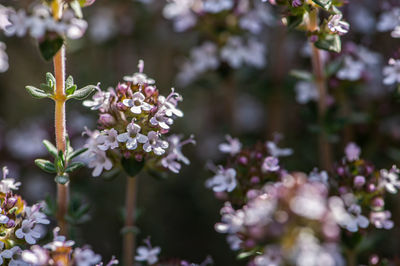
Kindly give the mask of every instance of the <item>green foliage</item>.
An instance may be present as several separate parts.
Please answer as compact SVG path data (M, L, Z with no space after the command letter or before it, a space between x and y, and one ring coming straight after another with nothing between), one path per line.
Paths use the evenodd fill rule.
M67 99L73 99L82 100L88 97L97 87L98 86L90 85L89 85L77 90L76 89L76 85L73 85L68 89L70 89L70 93L69 95L67 90ZM73 87L74 86L75 86L75 88Z
M61 48L64 43L64 41L62 37L58 36L54 38L55 37L52 38L48 36L46 36L44 40L39 43L39 49L43 58L47 61L51 60L57 53Z
M312 0L313 2L321 7L326 10L329 10L332 4L332 0Z
M336 34L328 34L321 37L320 38L316 43L315 41L315 46L320 49L328 51L333 52L339 53L341 50L341 43L340 36Z
M127 174L132 178L138 175L144 167L145 163L144 161L140 161L140 162L133 158L125 159L127 158L123 158L122 157L121 162L122 167Z

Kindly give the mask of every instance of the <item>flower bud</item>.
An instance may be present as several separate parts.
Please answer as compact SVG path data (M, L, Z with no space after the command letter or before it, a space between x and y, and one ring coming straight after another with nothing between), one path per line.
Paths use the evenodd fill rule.
M247 165L248 161L247 157L243 156L240 156L238 160L240 164L245 165Z
M105 127L111 127L116 124L114 123L116 122L113 116L109 114L105 113L106 114L101 114L99 118L99 124Z
M156 90L157 89L153 86L147 86L144 90L145 95L148 97L152 96Z
M372 202L372 207L375 208L379 208L379 209L384 207L384 199L380 197L377 197L373 199Z
M17 198L13 197L9 197L8 199L7 197L6 204L6 208L9 209L13 208L15 205L17 201Z
M368 192L374 192L376 190L376 186L373 184L368 184L367 189Z
M356 176L354 179L354 186L357 188L361 188L365 183L366 182L365 177L358 175L360 176Z
M260 178L257 176L253 176L252 178L251 176L250 182L253 184L258 184L260 182Z
M126 94L127 90L128 90L128 86L124 83L119 83L117 86L116 90L118 94L124 94L122 95Z
M7 222L6 227L9 228L14 227L16 223L15 222L15 221L11 219Z
M129 108L121 102L118 102L117 105L116 104L118 110L121 111L125 111Z

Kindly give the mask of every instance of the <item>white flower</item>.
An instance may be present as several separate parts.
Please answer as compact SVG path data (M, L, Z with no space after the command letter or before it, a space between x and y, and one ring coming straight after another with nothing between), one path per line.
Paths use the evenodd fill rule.
M159 133L158 133L154 131L150 131L147 136L148 138L147 142L143 145L143 149L145 152L149 152L153 151L155 155L161 155L165 153L165 149L167 149L169 145L167 141L161 140L160 137Z
M235 234L231 234L227 236L227 241L231 249L231 250L235 251L240 249L240 245L244 242Z
M43 204L39 204L41 203L37 204L36 204L31 207L27 207L25 208L26 218L27 219L36 224L49 224L50 222L45 214L40 211L43 206Z
M266 144L267 149L271 156L276 157L284 157L289 156L293 154L293 150L289 148L279 148L275 142L271 141L267 141Z
M190 28L196 24L197 20L196 15L192 12L192 8L196 0L173 0L168 2L165 6L163 10L163 14L165 18L174 20L174 27L175 31L180 32L184 31Z
M150 248L145 246L139 246L137 249L137 255L135 256L135 260L138 261L145 261L150 265L151 265L155 264L158 260L158 256L161 251L161 248L159 247Z
M13 9L10 13L9 18L10 24L5 28L5 32L6 36L11 36L15 35L19 37L21 37L25 35L28 29L27 19L28 19L24 10L19 10L16 13Z
M349 23L342 21L342 14L334 14L329 20L327 25L331 32L336 33L340 35L346 34L349 30L350 26Z
M250 39L246 45L241 37L236 36L229 38L225 46L221 50L220 54L221 58L229 64L233 68L238 68L245 64L259 68L263 67L265 64L265 46L259 42L254 39Z
M36 229L35 224L33 221L29 220L23 220L22 223L21 228L17 229L15 233L16 237L20 239L24 238L27 243L33 245L31 244L35 244L37 239L41 237L41 235L37 228Z
M101 134L97 137L98 147L99 149L103 151L107 151L109 149L114 149L118 147L119 146L117 138L118 134L118 132L113 128L111 129L106 129L100 133Z
M141 114L143 110L144 111L150 111L153 107L153 106L145 102L145 96L140 92L136 92L132 95L132 99L124 99L123 102L124 105L131 108L131 112L135 114Z
M173 119L167 116L165 111L161 110L162 111L158 111L150 120L150 123L154 126L158 126L163 129L169 129L171 124L173 123Z
M9 15L10 11L13 12L10 9L10 8L5 7L1 5L0 6L0 30L5 30L5 28L11 24L9 20Z
M346 55L344 59L344 65L337 73L337 77L342 80L348 80L353 81L358 80L360 79L365 68L365 66L363 62L356 60L355 60L350 56Z
M240 210L235 211L232 207L231 203L230 202L226 202L225 201L224 206L220 211L221 216L221 223L217 223L215 226L215 230L220 233L225 233L234 234L240 231L242 228L244 224L245 215L244 211L240 209Z
M386 85L390 85L398 83L400 83L400 60L396 60L392 58L389 61L389 65L384 67L383 70L384 79L383 82Z
M275 172L279 170L280 169L279 162L278 158L271 156L269 156L264 159L261 169L264 172Z
M206 181L206 187L208 188L212 188L214 192L221 192L225 191L229 192L233 191L236 187L237 186L236 173L235 169L231 168L225 169L224 168L220 166L217 171L215 176L211 178Z
M255 257L254 262L255 266L278 266L282 265L282 253L279 247L270 245L265 247L264 254Z
M386 31L390 31L400 24L400 9L399 7L395 7L386 12L381 14L379 20L377 24L377 30L382 32Z
M361 214L361 207L355 204L351 204L348 210L346 210L343 200L339 197L334 196L329 199L329 206L334 219L338 224L346 229L351 232L358 232L358 227L363 228L368 227L369 223L367 218Z
M8 193L12 191L13 190L18 190L18 189L21 184L21 182L15 182L15 179L11 178L7 178L9 171L7 167L3 167L2 171L3 173L2 180L0 180L0 192L4 193Z
M195 144L195 141L192 135L189 139L188 139L184 141L181 141L182 136L175 135L171 135L168 139L169 145L168 153L161 161L161 165L166 168L175 173L179 173L179 172L181 168L181 164L178 162L183 162L184 164L189 165L190 163L189 159L183 155L182 150L181 152L182 146L183 146L189 143Z
M155 80L150 78L148 78L146 74L142 73L143 71L144 66L144 62L143 60L139 60L138 66L139 70L139 72L135 73L131 76L124 76L123 79L128 82L130 82L134 85L142 85L146 84L147 85L151 85L155 83Z
M317 101L319 97L319 95L317 87L316 87L315 83L306 81L301 81L297 82L294 89L295 89L296 95L296 101L301 104L305 104L311 101Z
M133 122L132 122L128 124L126 133L123 133L117 136L117 140L120 142L125 142L126 144L127 149L131 150L135 150L137 148L137 144L138 142L143 144L147 142L147 138L144 134L139 133L141 129L139 125L138 125Z
M298 190L295 197L291 199L290 203L290 207L292 211L298 215L305 217L310 219L317 220L321 219L325 214L327 210L325 197L326 195L326 190L323 184L317 183L307 184L307 183L302 186Z
M382 211L376 212L374 211L370 213L370 220L372 224L374 224L375 227L379 229L383 228L388 230L393 228L394 224L394 223L391 219L390 221L391 215L390 211Z
M228 153L232 156L234 156L240 152L242 147L242 145L238 138L233 138L227 134L226 139L228 143L220 143L218 147L220 151L224 153Z
M262 30L263 26L263 24L268 25L273 25L275 21L275 20L269 7L266 5L257 2L255 3L255 7L254 9L250 11L245 13L245 15L240 18L239 22L239 26L243 29L247 30L254 34L260 34Z
M29 263L33 265L38 265L43 266L48 264L50 258L47 250L37 245L33 246L32 246L30 250L25 250L23 251L21 256L23 261L27 263Z
M203 3L203 9L205 12L214 13L218 13L224 10L227 10L232 8L234 4L233 0L204 0Z
M99 150L94 153L92 153L91 158L89 162L89 168L94 168L93 172L92 170L92 175L95 177L100 176L101 172L102 174L103 169L108 170L106 171L111 170L112 166L113 166L111 160L107 157L105 152L100 150Z
M82 104L86 107L92 108L90 109L93 110L103 109L107 110L108 106L110 102L110 96L111 96L110 92L104 92L99 89L94 95L93 94L92 100L85 100Z
M176 93L174 88L171 88L171 93L165 98L164 96L160 95L158 98L158 109L163 112L169 117L175 116L179 117L183 117L183 113L181 110L177 109L178 102L182 101L183 100L182 96L178 93Z
M397 189L399 189L400 187L400 182L398 174L398 171L396 167L394 167L390 170L382 169L380 172L381 177L379 185L381 187L385 187L385 188L388 192L393 194L397 193Z
M74 260L77 266L87 266L96 265L101 262L101 256L97 254L94 253L91 249L87 248L82 248L84 249L78 248L76 248L73 254Z

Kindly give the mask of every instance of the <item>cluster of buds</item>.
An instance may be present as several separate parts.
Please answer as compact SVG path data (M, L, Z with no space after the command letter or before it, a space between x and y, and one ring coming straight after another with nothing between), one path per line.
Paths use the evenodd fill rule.
M34 244L42 235L39 225L44 224L49 224L49 221L44 213L41 212L42 206L41 204L36 204L32 206L28 206L24 200L20 196L13 193L13 190L17 190L20 185L20 182L15 182L14 178L7 178L8 170L5 166L3 169L3 177L0 181L0 260L0 264L7 263L7 265L14 265L14 264L21 253L21 247Z
M101 261L101 256L95 253L88 247L78 248L74 248L74 241L68 240L63 236L59 236L58 233L60 229L57 226L53 231L54 237L53 241L43 246L35 245L28 250L24 250L21 255L21 261L26 265L44 266L53 265L67 265L76 266L93 265L100 266L104 264ZM109 266L118 264L118 260L113 258L105 265Z
M94 168L92 176L99 176L104 169L109 170L116 164L121 163L122 167L129 173L142 168L144 164L151 169L156 168L164 168L176 173L181 169L181 163L189 164L189 160L181 152L182 146L188 143L194 143L193 136L183 141L181 136L168 134L175 119L183 116L183 112L177 108L178 102L182 101L182 96L172 89L168 96L162 96L156 88L154 80L146 76L143 72L143 61L139 61L139 72L132 75L124 77L124 81L119 83L115 89L111 88L106 92L98 90L92 99L84 102L85 106L99 111L99 130L91 132L87 130L89 138L86 145L90 156L89 167Z
M274 182L279 181L286 172L279 164L279 157L291 155L292 149L284 149L278 148L276 142L269 141L265 143L258 143L251 148L242 147L240 141L227 135L227 143L223 143L219 145L220 152L229 154L225 167L221 165L212 167L216 175L206 181L206 186L214 191L218 198L231 200L234 204L242 204L245 198L251 198L256 190L261 188L268 182Z
M230 202L226 202L221 211L222 218L221 222L216 224L215 229L220 233L228 234L227 240L233 250L240 250L239 258L249 258L249 265L321 265L325 263L329 265L342 265L338 262L342 259L337 243L340 238L340 229L334 218L330 208L328 189L325 184L315 181L309 181L306 175L301 173L284 174L279 182L269 182L260 189L254 190L253 196L249 198L246 204L235 210Z
M370 163L364 160L359 158L361 150L354 143L350 143L346 148L346 156L336 167L335 172L335 176L330 179L331 186L337 190L336 194L338 195L337 199L343 202L342 206L347 209L347 213L352 215L356 219L349 223L344 222L346 229L352 232L358 231L358 227L366 228L371 224L377 228L390 229L394 226L393 221L390 220L391 216L391 212L385 209L385 196L388 192L395 195L400 186L399 175L400 171L395 165L389 170L383 169L379 171ZM339 219L339 222L349 220L343 217L343 219Z
M175 0L168 2L163 11L165 17L173 21L175 30L179 32L185 31L192 28L200 33L206 41L191 50L190 55L182 64L178 77L178 81L184 84L193 81L201 74L210 70L214 70L227 65L235 70L244 66L244 65L262 69L266 64L266 51L265 44L259 40L260 33L269 25L273 25L276 22L268 5L264 4L259 0L225 0L221 1L207 0Z

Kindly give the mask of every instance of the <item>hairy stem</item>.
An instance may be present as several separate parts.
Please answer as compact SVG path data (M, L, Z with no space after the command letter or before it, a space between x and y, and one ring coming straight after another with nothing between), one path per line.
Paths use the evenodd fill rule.
M327 83L326 78L324 72L324 63L321 55L321 51L313 44L315 43L310 42L311 47L312 51L312 63L316 86L318 90L319 97L318 98L318 121L321 131L318 137L318 145L319 149L320 165L323 169L330 170L332 169L332 157L331 146L327 139L327 135L324 129L324 121L328 106L327 105ZM318 9L314 9L310 11L309 26L309 31L313 32L318 30Z
M129 266L134 266L135 241L135 235L134 231L135 217L136 201L137 181L137 177L129 177L128 175L127 180L126 188L125 215L125 225L123 237L123 249L124 265Z
M54 96L55 104L55 130L57 150L65 152L66 146L66 130L65 107L66 100L65 87L65 48L64 44L53 59L55 79L56 79L55 98ZM63 235L67 235L68 229L67 222L65 219L68 209L69 197L69 183L65 184L57 184L57 221L60 228L60 233ZM62 0L54 0L52 5L53 11L53 16L56 21L61 19L63 7Z

